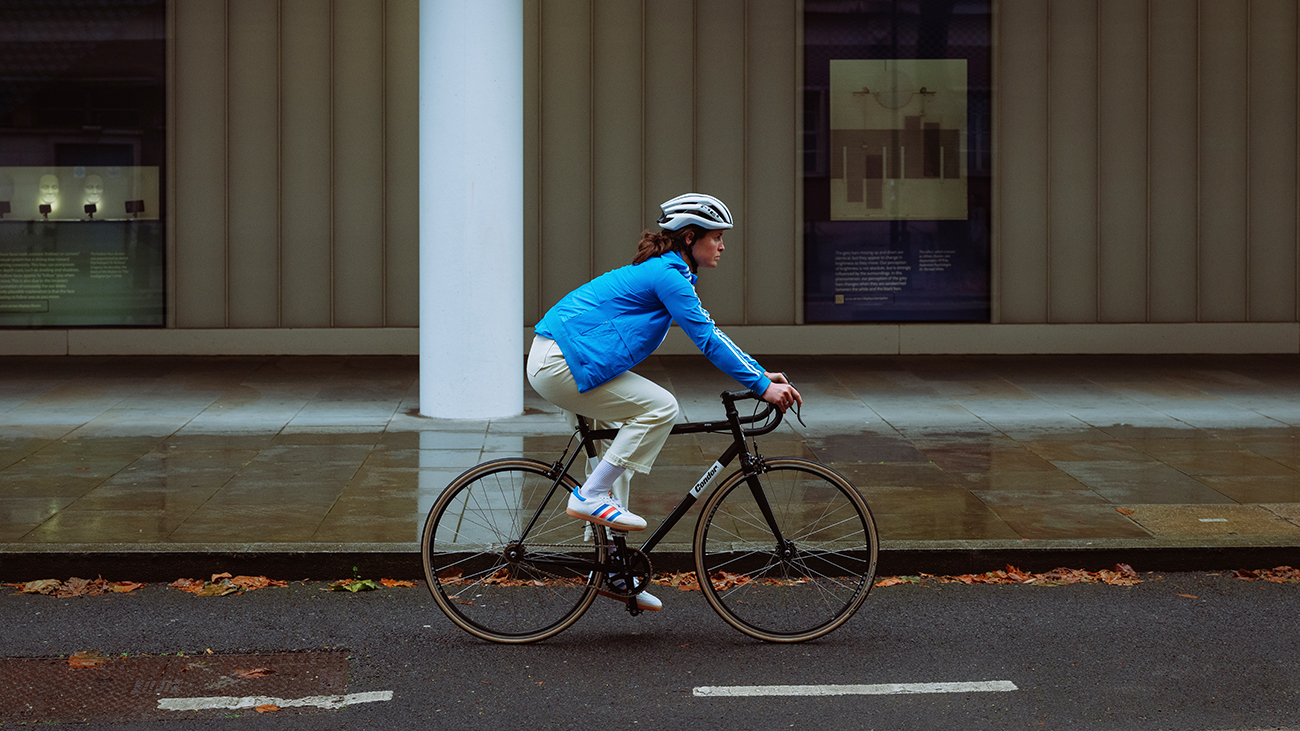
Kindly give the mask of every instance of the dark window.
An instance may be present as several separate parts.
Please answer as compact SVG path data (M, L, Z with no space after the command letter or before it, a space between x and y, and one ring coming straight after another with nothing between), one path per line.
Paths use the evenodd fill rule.
M0 0L0 327L160 326L164 325L163 234L166 98L166 29L164 0Z

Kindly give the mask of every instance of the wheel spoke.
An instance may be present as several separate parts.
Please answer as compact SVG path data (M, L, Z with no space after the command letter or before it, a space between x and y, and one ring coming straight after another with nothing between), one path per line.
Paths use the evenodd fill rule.
M874 524L865 503L848 481L821 466L801 459L768 460L768 471L758 476L762 492L780 529L782 547L744 476L734 475L709 499L696 532L696 561L702 587L713 608L732 625L752 636L772 641L800 641L823 635L843 623L862 604L874 575L876 544Z
M545 505L540 504L554 483L543 463L519 459L486 463L460 477L439 496L426 522L422 546L426 577L437 604L455 624L482 638L502 642L528 642L547 638L571 625L591 603L598 585L595 574L558 565L563 562L595 562L606 541L603 533L584 541L583 523L564 515L567 489L557 489ZM537 517L524 549L526 556L518 562L506 560L505 549L519 543L521 530ZM572 480L565 478L565 487L570 489Z

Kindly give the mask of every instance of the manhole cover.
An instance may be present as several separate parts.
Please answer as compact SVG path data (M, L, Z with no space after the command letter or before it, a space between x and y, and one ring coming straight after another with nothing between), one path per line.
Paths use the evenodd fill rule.
M73 667L68 659L34 658L0 658L0 723L148 719L222 715L232 711L218 707L220 701L179 702L175 699L236 699L249 697L290 700L343 695L347 681L347 654L342 652L306 652L278 654L108 657L95 667ZM319 706L307 705L292 711L311 710Z

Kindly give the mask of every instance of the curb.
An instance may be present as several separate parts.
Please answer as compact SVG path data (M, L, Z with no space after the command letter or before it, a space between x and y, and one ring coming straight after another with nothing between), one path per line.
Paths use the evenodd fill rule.
M0 582L24 582L44 578L93 577L149 583L170 582L180 578L200 578L222 572L289 580L335 580L359 574L367 578L423 579L423 569L417 547L401 544L293 547L278 545L166 548L121 544L110 546L63 546L56 550L0 550ZM1000 542L941 542L961 545L934 546L929 542L902 542L883 546L878 559L877 576L928 574L955 575L993 571L1012 565L1025 571L1042 572L1061 567L1098 571L1124 562L1140 572L1153 571L1183 572L1270 568L1282 565L1300 566L1300 546L1292 545L1097 545L1042 545L1009 547ZM656 551L651 557L658 573L693 571L693 559L689 551Z

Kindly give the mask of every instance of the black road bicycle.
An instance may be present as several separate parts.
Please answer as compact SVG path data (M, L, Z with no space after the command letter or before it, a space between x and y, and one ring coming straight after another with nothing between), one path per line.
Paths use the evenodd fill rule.
M747 438L771 433L783 417L772 405L741 418L735 402L756 396L748 391L721 393L727 421L677 424L672 434L729 433L733 441L638 550L627 545L627 532L607 529L565 515L568 496L579 484L568 473L580 454L595 457L597 441L613 439L617 429L594 430L580 417L575 433L580 445L551 464L523 457L488 461L463 473L442 492L426 519L421 548L426 580L437 604L456 625L479 638L504 643L528 643L552 637L575 623L603 590L626 598L629 613L640 614L634 597L652 583L651 551L698 500L705 488L738 456L741 465L712 492L700 513L692 544L695 573L704 596L722 619L746 635L772 642L800 642L823 636L845 623L863 603L873 583L878 551L877 529L866 501L847 479L821 463L799 458L766 458L747 446Z

